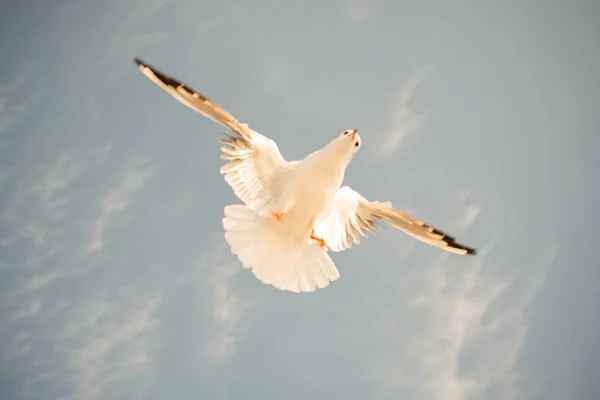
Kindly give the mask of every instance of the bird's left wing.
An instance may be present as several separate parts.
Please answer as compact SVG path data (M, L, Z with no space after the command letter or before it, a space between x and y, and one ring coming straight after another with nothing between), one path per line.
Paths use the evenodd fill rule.
M365 236L369 233L373 234L385 226L380 222L384 221L401 230L413 237L426 243L440 248L446 251L461 255L470 254L477 254L475 249L456 243L455 238L437 229L432 227L404 212L396 209L388 202L369 201L349 187L345 186L337 191L332 203L332 208L324 219L314 228L314 236L322 239L332 251L342 251L351 247L353 243L360 244L360 236Z
M281 154L276 143L271 139L249 128L247 124L242 123L230 113L208 98L185 84L162 72L138 58L133 59L144 75L176 99L195 111L220 124L232 130L234 134L223 132L227 138L218 140L223 144L221 158L229 161L221 169L221 173L239 198L248 206L252 208L258 208L269 200L272 194L272 188L280 184L281 179L297 165L297 161L287 162Z

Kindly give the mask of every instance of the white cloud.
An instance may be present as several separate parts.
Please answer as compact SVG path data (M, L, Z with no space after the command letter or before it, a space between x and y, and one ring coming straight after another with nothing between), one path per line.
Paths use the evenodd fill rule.
M115 301L98 300L90 297L67 303L47 307L42 317L36 319L36 329L29 332L19 331L8 344L6 357L25 357L31 371L23 382L24 397L37 398L59 397L63 399L94 399L139 377L143 384L125 388L128 393L121 393L122 398L142 398L147 385L151 382L156 371L152 356L154 347L150 335L160 324L155 315L162 302L162 297L147 295L121 287L117 292L111 295ZM31 354L30 349L35 346L38 350L35 355Z
M65 337L69 337L75 334L94 326L100 318L108 314L113 310L109 302L95 302L85 307L85 310L80 310L81 312L69 320L64 327L63 333Z
M14 126L25 114L30 103L16 104L11 104L6 96L5 98L0 98L0 134L4 133ZM6 147L6 144L2 145Z
M9 246L23 239L32 240L36 252L46 247L54 232L49 226L66 215L68 211L69 199L66 193L69 185L79 177L79 168L73 163L68 154L62 153L54 162L44 165L39 165L27 170L22 171L14 177L18 183L13 184L13 189L9 195L7 205L0 216L5 222L13 223L14 227L11 231L12 237L0 239L0 243L4 246ZM34 256L33 252L30 257Z
M58 275L55 271L35 274L27 278L23 279L22 283L16 286L12 292L6 292L2 302L5 304L17 308L25 301L31 301L27 307L15 312L14 315L26 315L34 310L32 315L35 315L41 307L41 300L30 298L36 296L35 292L50 284L57 279ZM29 312L25 311L26 309L30 310ZM30 296L26 298L22 296Z
M10 321L20 320L33 317L38 314L38 312L42 309L43 303L42 299L36 298L28 302L24 307L20 308L10 316Z
M342 16L352 23L364 23L369 20L372 19L383 3L381 0L344 0L342 3Z
M44 207L49 210L65 206L69 203L65 197L60 197L59 194L67 188L69 184L77 178L80 173L79 169L71 160L69 154L63 153L57 159L54 163L39 168L40 176L32 186L31 191L41 202ZM56 214L59 216L62 214Z
M32 193L40 195L44 201L49 201L57 191L65 189L70 182L79 176L79 169L72 163L68 154L62 153L53 164L40 168L41 176L31 189Z
M61 154L54 162L44 165L39 165L27 170L20 171L13 177L12 190L6 196L7 201L4 209L0 210L0 218L7 228L3 233L7 237L0 237L0 246L7 248L12 246L21 241L26 241L32 243L32 248L25 257L22 267L39 266L43 260L51 256L58 249L54 246L57 235L65 229L62 225L52 226L69 212L69 198L67 190L69 186L79 175L79 170L66 154Z
M473 198L473 194L471 189L467 189L458 193L457 198L457 205L462 208L463 212L457 224L460 231L466 231L472 226L476 219L480 214L482 210L481 205Z
M462 229L465 230L469 228L475 221L477 217L480 213L482 208L478 205L473 204L468 207L462 221Z
M28 354L32 347L31 338L31 334L25 331L21 331L16 334L7 344L3 353L5 357L0 357L0 362L7 362L10 358L15 357L20 357L24 356Z
M0 134L1 134L7 131L24 116L28 107L33 99L19 104L14 104L9 100L13 93L19 90L25 81L27 76L27 70L15 78L11 85L0 85ZM24 69L28 70L28 66Z
M115 187L113 187L102 201L100 214L93 223L90 228L92 238L88 246L88 252L95 252L101 250L103 246L103 237L107 224L112 216L123 211L129 206L135 195L146 183L152 176L154 171L147 167L147 161L139 161L130 163L122 174L120 181Z
M390 118L389 127L389 132L386 136L383 143L380 148L381 153L385 156L389 156L396 152L401 143L407 136L421 127L424 121L424 115L417 114L409 108L409 103L414 96L418 88L432 69L431 67L419 67L414 69L408 79L400 89L393 102Z
M211 290L211 294L208 313L211 319L211 337L202 345L201 356L212 366L230 359L235 355L237 342L237 327L243 314L250 305L248 299L242 299L232 286L233 280L241 269L237 262L224 263L223 260L226 249L222 247L207 257L202 257L200 263L201 267L211 270L208 286Z
M140 374L148 373L147 365L152 361L148 347L146 335L159 325L154 315L162 300L156 296L139 301L123 299L117 303L100 303L95 307L91 307L91 313L87 305L78 317L70 321L63 332L64 343L75 343L67 345L68 357L65 368L66 378L71 383L69 399L95 399L108 384L130 380ZM77 340L70 339L76 334Z
M389 395L406 394L411 398L459 400L477 398L514 398L518 392L514 370L528 329L532 304L545 279L547 271L557 252L556 246L547 249L537 264L520 272L519 276L504 279L494 276L490 261L498 244L491 244L468 262L463 258L445 254L440 255L432 265L419 265L403 271L403 298L386 299L396 304L408 304L404 312L398 311L393 314L384 312L374 318L375 334L389 345L384 352L375 356L368 368L368 373L380 393ZM462 220L466 229L473 223L480 210L471 204L464 204ZM493 384L493 393L488 393ZM385 278L390 281L388 272Z
M49 272L44 274L38 274L31 277L28 281L25 287L25 291L35 291L40 289L54 281L57 275L52 272Z
M45 239L47 232L45 228L41 226L34 223L28 223L23 229L22 234L24 238L31 239L36 247L42 247L45 243Z

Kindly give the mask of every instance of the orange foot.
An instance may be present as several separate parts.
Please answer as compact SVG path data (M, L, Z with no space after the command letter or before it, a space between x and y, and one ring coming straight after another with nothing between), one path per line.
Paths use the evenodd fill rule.
M273 212L272 214L275 218L276 216L277 221L281 222L284 215L284 212Z
M314 235L314 231L312 231L311 234L310 238L318 242L320 246L325 248L327 250L331 250L331 248L327 245L323 239L315 237Z

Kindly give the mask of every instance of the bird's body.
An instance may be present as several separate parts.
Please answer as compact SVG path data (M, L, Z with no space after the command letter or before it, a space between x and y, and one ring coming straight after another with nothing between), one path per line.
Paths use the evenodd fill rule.
M371 202L347 186L342 187L346 168L360 147L361 139L356 130L345 131L322 148L311 153L302 160L288 162L281 155L274 141L242 124L228 112L203 95L136 58L135 62L146 76L182 103L232 130L236 135L225 133L226 138L219 141L224 144L222 158L229 162L221 168L221 173L244 204L225 206L223 223L226 241L245 268L250 268L259 280L283 290L298 292L309 292L326 286L340 276L327 251L342 251L361 241L359 237L377 231L380 221L385 221L424 242L457 254L475 254L475 250L457 243L454 238L391 206L391 203Z
M280 186L273 189L274 206L268 206L259 210L259 215L271 217L272 212L282 211L284 215L281 222L289 229L289 236L307 237L313 228L316 221L325 211L331 202L336 192L342 184L347 164L343 159L332 157L337 149L336 143L332 143L328 146L314 152L298 163L294 170L289 175L289 179L283 182Z
M267 190L271 193L269 200L255 209L242 205L226 206L224 219L225 237L233 252L244 265L252 269L257 278L264 282L284 290L297 291L311 291L318 287L325 287L333 280L339 278L339 273L333 262L325 250L326 244L314 235L315 227L327 216L337 192L341 186L349 159L339 156L349 139L344 138L333 141L323 148L314 152L295 164L294 168L285 171L285 179L276 178ZM281 213L281 218L273 218L277 213Z

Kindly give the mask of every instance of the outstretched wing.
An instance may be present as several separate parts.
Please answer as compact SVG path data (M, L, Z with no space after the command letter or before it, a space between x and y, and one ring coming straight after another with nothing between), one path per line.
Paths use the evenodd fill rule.
M237 196L248 206L252 208L258 208L270 199L273 185L296 165L297 161L289 162L284 159L274 141L248 127L224 109L205 96L183 83L165 74L138 58L134 58L134 62L139 66L140 71L156 84L180 102L210 119L230 129L234 134L222 132L226 137L217 139L223 144L221 158L229 161L220 171Z
M332 251L342 251L351 247L353 243L360 244L360 236L365 236L369 233L373 234L385 226L380 223L384 221L412 236L426 243L456 254L476 254L476 250L455 242L455 238L428 225L408 214L396 209L388 202L384 203L376 201L371 202L347 186L344 186L337 191L333 201L332 209L327 215L317 226L314 231L314 235L322 239Z

